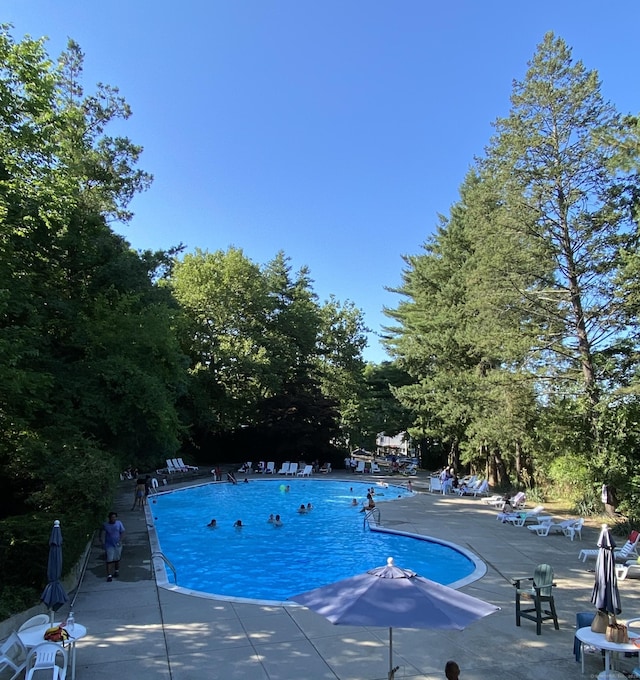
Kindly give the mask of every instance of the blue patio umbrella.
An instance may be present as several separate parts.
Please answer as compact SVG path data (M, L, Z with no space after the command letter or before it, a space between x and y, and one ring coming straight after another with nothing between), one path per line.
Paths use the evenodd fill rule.
M397 668L393 668L393 628L426 629L450 629L461 630L471 623L497 611L498 607L456 590L419 576L413 571L396 567L392 558L388 558L387 565L289 598L320 614L336 625L389 627L389 680L393 679Z
M68 601L68 597L60 581L62 574L62 536L59 520L55 520L49 539L49 550L47 572L48 583L45 587L40 599L48 608L52 612L56 611Z
M616 574L614 552L616 544L607 525L603 523L601 532L597 543L599 550L597 557L595 572L595 581L591 601L598 609L612 615L617 615L621 613L621 603Z

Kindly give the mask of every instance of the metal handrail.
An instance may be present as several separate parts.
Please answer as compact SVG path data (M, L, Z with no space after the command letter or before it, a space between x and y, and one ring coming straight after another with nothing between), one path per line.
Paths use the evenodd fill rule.
M380 526L380 511L378 507L366 511L364 515L363 524L364 529L368 524L370 527L372 520L375 525Z
M177 586L177 574L176 570L174 566L168 558L160 551L153 551L151 557L160 557L165 563L172 571L174 575L174 581Z

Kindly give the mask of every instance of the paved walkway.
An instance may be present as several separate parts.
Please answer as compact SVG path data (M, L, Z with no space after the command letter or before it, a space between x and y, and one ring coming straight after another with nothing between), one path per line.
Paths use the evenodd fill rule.
M132 489L125 483L115 508L128 531L119 580L106 584L100 546L94 545L75 603L76 620L86 625L90 634L78 644L77 680L114 680L223 678L227 680L296 680L301 678L335 680L385 680L388 668L388 629L333 626L317 614L302 608L242 604L199 598L158 588L153 577L146 517L142 511L131 511ZM488 566L487 574L463 591L501 606L501 610L460 632L394 630L394 662L401 666L395 678L443 679L444 663L453 658L461 665L463 680L564 680L594 678L603 667L600 654L587 654L584 676L572 653L576 612L592 610L593 560L585 564L577 559L579 548L595 546L597 529L584 528L582 544L557 534L542 538L529 531L495 521L496 512L479 500L430 494L419 478L414 484L417 496L382 505L382 525L450 540L476 553ZM560 619L560 630L555 632L552 622L544 622L542 636L535 636L535 623L523 620L521 628L515 627L513 577L531 575L536 564L546 561L554 567L557 581L556 604ZM623 609L621 621L640 614L640 581L630 578L620 583ZM639 664L636 658L622 659L619 667L628 670ZM347 478L338 472L331 479Z

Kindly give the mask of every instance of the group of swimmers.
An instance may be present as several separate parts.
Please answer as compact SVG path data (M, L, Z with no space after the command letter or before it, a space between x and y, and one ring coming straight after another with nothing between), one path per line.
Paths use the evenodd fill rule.
M211 519L211 520L206 526L209 528L218 528L217 520L215 519ZM242 520L239 519L234 522L233 527L236 528L241 528L245 525L243 525Z

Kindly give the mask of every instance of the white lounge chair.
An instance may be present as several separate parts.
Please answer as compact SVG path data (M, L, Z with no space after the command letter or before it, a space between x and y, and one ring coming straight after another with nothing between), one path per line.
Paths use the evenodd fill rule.
M266 474L274 474L275 468L275 462L273 461L268 461L266 467L263 472Z
M252 467L252 461L247 461L241 466L242 467L236 471L239 473L247 473L252 472L253 468Z
M523 507L526 501L526 496L524 492L519 492L509 499L509 502L513 509L519 509ZM496 495L489 497L483 499L483 502L494 507L502 507L505 501L503 495L496 494Z
M313 469L313 465L305 465L304 469L300 470L297 472L297 476L304 477L310 477L312 473Z
M616 572L616 575L619 580L625 580L629 574L640 573L640 564L637 559L628 560L623 564L617 564L615 568Z
M553 520L550 516L548 519L543 520L538 524L531 525L526 528L540 536L548 536L550 532L555 532L564 534L566 529L574 524L576 520L571 519L558 522L553 522Z
M193 466L185 464L184 463L182 457L175 459L179 466L180 467L185 469L188 470L198 471L200 469L196 466Z
M285 472L286 475L290 475L294 476L297 474L298 468L298 463L296 462L292 462L294 463L290 463L289 469Z
M278 472L278 474L285 475L289 470L290 464L291 466L290 462L284 462Z
M365 470L365 461L361 460L357 462L357 465L354 470L355 473L359 473L364 474Z
M171 460L176 471L181 472L186 472L187 468L183 465L179 464L178 460L179 459L175 458Z
M640 537L640 533L636 532L632 532L634 537L628 540L620 549L616 548L614 551L614 559L627 562L626 561L632 558L638 558L637 547ZM590 557L596 558L599 553L599 549L584 549L579 552L579 557L584 563Z
M331 463L326 463L320 468L320 472L324 474L328 474L332 472L332 468Z
M177 468L172 459L166 459L168 473L173 473L181 471Z
M530 511L523 511L511 513L498 513L497 519L506 523L511 523L512 525L521 527L525 525L529 520L534 519L541 525L541 517L540 517L544 510L544 506L538 505Z

